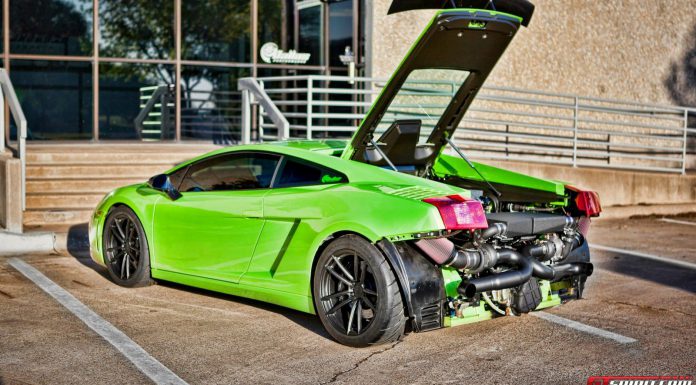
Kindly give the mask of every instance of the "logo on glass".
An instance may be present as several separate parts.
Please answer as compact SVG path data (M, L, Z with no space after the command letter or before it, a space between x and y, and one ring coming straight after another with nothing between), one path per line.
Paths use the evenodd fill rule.
M290 50L286 52L280 49L276 43L270 42L266 42L260 49L260 56L263 61L267 63L296 64L306 64L310 57L310 53L300 53L294 50Z

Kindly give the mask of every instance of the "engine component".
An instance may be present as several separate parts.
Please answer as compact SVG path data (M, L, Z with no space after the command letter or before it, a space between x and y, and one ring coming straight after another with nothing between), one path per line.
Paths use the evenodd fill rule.
M535 244L531 244L523 248L522 253L527 256L538 259L540 261L547 261L562 255L563 243L557 235L553 234L554 236L549 238L549 240L545 240Z
M533 271L533 276L537 278L553 281L556 281L568 276L581 274L589 276L593 273L593 265L590 263L570 263L551 266L545 265L538 261L530 259Z
M480 240L486 240L494 236L505 236L507 232L507 226L503 223L493 223L490 227L480 232Z
M556 234L549 234L546 240L539 241L538 243L527 245L522 251L523 254L530 257L535 258L543 262L550 260L554 262L565 260L571 252L583 243L584 239L581 234L574 230L565 229L567 234L562 239Z
M445 238L438 238L434 239L421 239L414 244L427 256L439 265L449 266L461 270L465 270L471 274L475 274L480 272L495 265L497 258L496 250L490 244L482 244L478 246L471 244L466 248L457 250L453 242Z
M527 313L537 308L542 301L541 291L537 279L531 279L516 289L514 291L511 301L510 307L518 314Z
M482 293L482 296L484 300L492 310L502 315L507 315L506 312L495 304L488 295L486 292Z
M520 212L499 212L486 214L488 223L501 223L506 225L507 231L507 236L512 237L531 235L540 235L549 233L562 232L564 229L572 226L575 220L571 217L563 215L544 213Z
M496 265L499 264L519 267L517 270L510 270L500 273L472 279L462 282L458 288L459 293L469 298L478 293L493 290L498 290L508 288L512 288L524 284L533 277L547 280L556 281L560 280L565 277L581 275L586 276L590 276L593 271L593 264L580 262L563 264L552 266L545 265L537 260L521 254L511 249L503 249L498 251Z
M531 278L533 270L531 260L512 249L503 249L497 252L497 263L500 264L517 267L517 270L508 270L501 273L471 279L467 281L463 281L458 288L459 293L469 298L476 294L476 293L515 287L527 282Z
M584 242L584 237L577 232L573 231L572 233L563 237L563 248L560 260L566 259L570 253Z

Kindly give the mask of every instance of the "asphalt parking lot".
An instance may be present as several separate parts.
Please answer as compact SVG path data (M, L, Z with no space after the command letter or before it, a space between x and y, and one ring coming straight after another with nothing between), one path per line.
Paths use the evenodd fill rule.
M136 289L118 287L78 249L59 256L15 256L31 265L131 339L188 384L306 383L311 384L346 383L368 384L403 383L476 383L497 384L530 383L585 384L589 375L696 375L696 232L696 216L685 216L666 221L656 218L596 221L589 239L595 244L658 257L652 259L620 251L594 250L595 273L588 281L584 298L544 312L625 337L623 342L535 316L509 317L425 333L411 334L396 344L360 349L345 347L331 340L316 317L270 305L167 283ZM153 383L129 359L10 264L12 258L0 258L0 384L6 384Z

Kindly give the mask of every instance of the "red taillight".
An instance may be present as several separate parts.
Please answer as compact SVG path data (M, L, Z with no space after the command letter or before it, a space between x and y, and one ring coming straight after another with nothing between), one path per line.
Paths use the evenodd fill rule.
M598 217L602 210L598 194L596 192L587 190L582 190L572 186L567 185L566 188L572 191L576 192L575 203L578 210L583 212L589 217Z
M476 200L466 198L459 195L452 195L444 197L435 197L422 200L437 207L447 230L461 230L484 229L488 227L487 221L484 210L480 202Z

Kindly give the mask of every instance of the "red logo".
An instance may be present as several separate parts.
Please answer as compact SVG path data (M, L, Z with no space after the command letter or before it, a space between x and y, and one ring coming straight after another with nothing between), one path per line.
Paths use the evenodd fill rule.
M590 376L587 381L587 385L693 385L693 376Z

